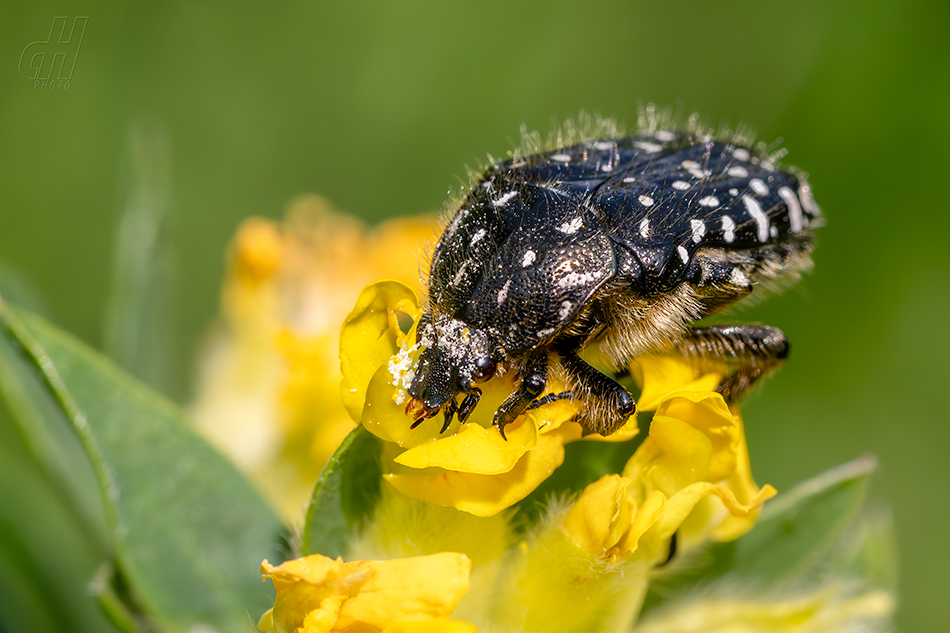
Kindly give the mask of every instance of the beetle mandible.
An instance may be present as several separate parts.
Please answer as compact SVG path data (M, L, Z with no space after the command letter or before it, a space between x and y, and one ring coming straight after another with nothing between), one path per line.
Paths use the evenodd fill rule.
M803 173L782 168L759 146L753 147L737 136L724 138L692 126L684 132L658 128L655 122L632 136L592 138L492 163L466 195L443 232L433 253L428 283L428 301L416 333L423 348L407 392L412 396L405 410L419 423L442 410L445 431L456 413L464 423L482 395L477 385L503 371L516 371L517 387L494 414L500 432L527 409L555 398L569 398L581 404L577 420L587 432L609 434L619 429L635 410L635 400L623 386L582 359L579 352L590 343L599 343L616 371L622 371L632 358L651 353L679 353L699 366L717 369L725 376L718 389L729 402L740 398L761 377L781 364L788 354L788 339L775 327L745 325L697 327L692 323L808 269L815 228L821 224L821 213ZM564 374L570 391L541 398L553 364Z

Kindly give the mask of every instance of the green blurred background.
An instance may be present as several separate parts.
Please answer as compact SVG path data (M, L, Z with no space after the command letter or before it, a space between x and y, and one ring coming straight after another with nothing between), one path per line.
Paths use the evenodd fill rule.
M793 358L744 408L756 478L780 489L867 451L881 460L872 495L892 508L901 548L899 627L908 631L945 631L950 554L946 484L950 483L950 417L941 399L950 347L950 265L946 243L950 228L945 182L950 169L950 130L945 113L950 96L950 6L946 2L644 3L312 3L252 8L225 2L118 3L41 1L0 6L0 291L33 307L90 343L114 351L130 347L103 335L121 293L144 292L156 340L139 341L138 373L181 403L192 391L197 345L216 311L226 245L240 220L252 214L280 218L288 201L304 191L324 194L340 208L371 220L438 209L469 166L512 149L521 125L544 132L582 108L635 125L638 102L700 112L713 125L748 123L767 143L782 138L791 163L807 170L829 223L820 231L815 273L790 292L743 312L740 319L780 326L793 342ZM69 619L95 618L96 606L67 579L50 580L44 571L62 564L80 576L95 569L97 554L63 539L56 555L43 543L71 537L68 516L6 415L0 417L0 630L80 630ZM27 44L47 37L54 16L90 16L68 91L41 91L18 71L18 61ZM142 290L135 284L136 256L165 272L158 287ZM115 248L122 214L147 218L133 230Z

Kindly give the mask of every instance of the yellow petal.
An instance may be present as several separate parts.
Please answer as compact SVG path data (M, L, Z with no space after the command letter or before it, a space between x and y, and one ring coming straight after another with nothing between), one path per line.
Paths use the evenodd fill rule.
M257 626L260 631L265 632L272 633L276 631L273 619L273 607L264 613L259 620Z
M665 398L674 392L683 390L694 391L713 391L724 376L715 372L702 374L681 358L670 356L643 356L631 364L631 373L642 387L641 395L637 403L637 410L642 411L655 410Z
M432 555L375 562L355 596L343 603L336 624L336 631L358 630L357 626L364 624L382 629L391 622L407 619L430 618L448 618L469 588L470 560L463 554L445 552Z
M231 245L231 264L233 273L248 284L257 285L273 276L280 267L284 256L284 241L275 222L262 218L252 217L242 222Z
M619 475L613 474L604 476L597 481L587 486L564 519L564 529L578 546L595 556L603 556L614 547L630 527L636 505L628 492L631 482Z
M474 515L485 517L494 515L523 499L551 474L563 462L565 434L561 429L578 426L572 424L539 436L536 448L525 453L510 471L495 475L484 475L437 469L428 469L417 474L389 473L383 476L398 491L409 496L445 506L451 506ZM579 430L572 431L579 435Z
M414 292L407 286L398 281L384 280L370 284L361 291L355 306L345 320L340 333L340 359L343 378L341 389L344 404L355 421L359 421L370 380L381 366L385 366L399 348L398 342L402 338L395 312L402 312L414 317L418 314L418 302Z
M656 520L644 532L640 540L638 555L650 558L663 549L673 533L677 531L700 501L708 495L714 495L718 497L727 511L734 516L747 516L776 494L775 489L767 484L760 490L758 495L746 503L740 503L725 485L705 482L698 482L687 486L666 500L663 508Z
M308 613L315 610L320 610L323 602L339 592L339 588L333 586L330 582L342 569L345 564L341 561L318 555L288 561L276 567L264 560L261 566L261 572L264 577L272 580L277 592L274 609L270 612L270 629L279 633L292 633L302 625Z
M636 510L629 529L617 545L617 555L629 554L638 550L641 537L649 528L653 526L660 517L666 505L667 498L659 491L651 491L641 505Z
M334 595L323 599L319 606L315 609L307 613L301 626L295 629L294 633L328 633L334 630L337 622L342 605L347 599L346 595Z
M386 441L393 442L404 448L412 448L447 438L459 431L460 424L456 415L449 427L443 432L444 417L440 414L423 421L413 429L413 419L405 413L406 399L394 400L396 393L395 381L389 368L397 362L396 357L383 364L373 375L366 393L366 400L361 417L362 423L370 432ZM515 388L510 374L504 377L495 378L483 385L483 394L478 406L469 419L470 423L490 428L494 411ZM399 363L415 362L415 353Z
M332 631L380 630L392 622L433 618L448 618L469 588L470 561L464 554L443 552L437 554L384 561L359 561L348 563L318 555L313 555L290 561L274 568L265 560L260 567L263 575L272 579L277 591L275 607L261 618L261 625L279 633L314 633Z
M487 429L478 424L468 423L461 425L459 431L453 435L406 450L395 458L396 463L415 469L435 467L469 473L494 475L510 471L526 451L534 449L538 441L538 430L532 418L523 416L506 427L506 440L494 426Z
M680 391L665 399L656 412L647 438L627 464L622 475L637 482L643 491L658 489L670 496L683 487L695 481L717 481L729 476L735 469L741 428L720 395L714 392Z

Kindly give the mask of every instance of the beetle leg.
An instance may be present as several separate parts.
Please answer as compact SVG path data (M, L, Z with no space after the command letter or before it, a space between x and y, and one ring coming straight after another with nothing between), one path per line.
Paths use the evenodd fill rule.
M505 438L504 428L524 412L532 401L536 399L543 391L546 385L548 370L548 361L546 351L538 349L529 355L523 371L521 383L518 389L507 398L495 412L493 424L497 426L503 438Z
M717 389L729 403L735 402L745 395L758 379L777 368L787 359L790 344L784 334L776 328L764 326L740 325L693 328L676 344L677 351L702 369L722 372L725 376Z
M569 400L573 399L573 391L566 391L555 394L551 393L534 401L528 406L526 410L532 410L549 403L560 400Z
M443 425L440 431L440 434L445 432L451 424L455 413L458 409L458 405L453 397L443 406L444 420Z
M586 431L608 435L619 429L636 409L635 401L625 388L581 359L576 350L578 345L572 341L559 346L563 366L569 377L578 387L575 391L590 399L589 406L583 409L577 420Z
M480 400L482 393L481 389L476 387L472 387L470 392L466 395L458 409L458 416L460 423L465 423Z

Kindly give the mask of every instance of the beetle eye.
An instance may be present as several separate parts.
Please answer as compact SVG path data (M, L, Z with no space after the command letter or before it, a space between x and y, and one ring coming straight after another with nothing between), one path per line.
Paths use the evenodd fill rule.
M475 360L472 376L472 380L475 382L483 382L494 376L495 366L495 362L490 357L486 356Z

